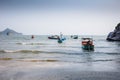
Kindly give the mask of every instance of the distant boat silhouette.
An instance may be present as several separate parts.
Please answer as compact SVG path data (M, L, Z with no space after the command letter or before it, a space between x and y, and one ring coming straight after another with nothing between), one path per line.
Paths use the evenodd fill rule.
M34 35L32 35L31 38L34 39Z
M78 39L78 35L71 35L71 38L74 39Z
M57 35L51 35L53 36L49 36L48 39L58 39L59 36Z

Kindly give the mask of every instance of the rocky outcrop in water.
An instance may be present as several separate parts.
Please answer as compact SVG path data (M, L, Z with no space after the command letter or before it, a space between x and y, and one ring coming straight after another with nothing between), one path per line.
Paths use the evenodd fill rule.
M0 32L0 35L9 35L7 36L12 35L22 35L22 33L19 33L15 31L8 28L6 29L5 30Z
M107 40L110 41L120 41L120 22L115 28L115 30L114 31L109 33L107 37Z

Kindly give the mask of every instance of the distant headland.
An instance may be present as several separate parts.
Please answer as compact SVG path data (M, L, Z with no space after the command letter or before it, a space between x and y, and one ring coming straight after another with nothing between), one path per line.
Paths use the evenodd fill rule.
M22 33L19 33L11 29L7 28L6 29L0 32L0 35L8 35L6 36L13 35L22 35Z

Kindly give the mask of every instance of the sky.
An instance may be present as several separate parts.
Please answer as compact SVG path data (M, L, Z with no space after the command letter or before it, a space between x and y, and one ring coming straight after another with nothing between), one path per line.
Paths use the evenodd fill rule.
M80 35L106 35L110 32L114 30L115 26L120 22L120 0L0 0L0 31L2 31L7 28L9 28L21 33L28 35L45 35L58 34L61 32L66 35L73 35L71 34Z

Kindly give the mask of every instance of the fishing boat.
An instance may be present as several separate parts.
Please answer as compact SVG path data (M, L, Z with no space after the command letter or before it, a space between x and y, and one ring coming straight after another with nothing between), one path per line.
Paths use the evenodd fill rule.
M58 39L58 43L62 43L64 41L62 39Z
M66 41L66 39L60 31L60 36L58 38L58 43L62 43L65 39Z
M93 39L91 38L82 38L82 44L81 42L82 46L82 49L85 50L94 50L94 48Z
M78 39L78 35L71 35L71 38L74 39Z
M65 39L66 40L65 36L64 38L58 38L58 43L62 43Z
M49 36L48 39L58 39L60 37L57 35L51 35L53 36Z

